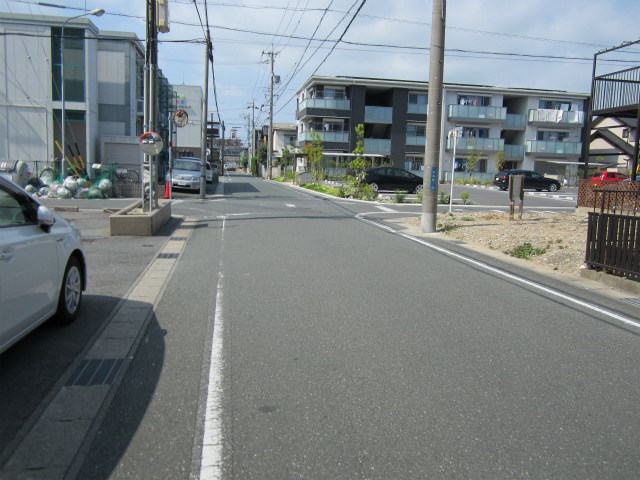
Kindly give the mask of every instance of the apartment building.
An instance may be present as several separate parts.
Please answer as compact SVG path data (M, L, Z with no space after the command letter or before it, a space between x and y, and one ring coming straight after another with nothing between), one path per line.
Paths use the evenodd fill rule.
M468 154L479 151L481 157L472 175L489 179L496 170L496 160L503 159L506 168L532 169L548 175L576 176L583 147L584 112L588 95L549 90L503 88L475 85L445 84L443 90L443 109L440 175L443 182L451 178L452 167L458 172L465 172ZM297 91L298 148L313 140L315 133L320 134L328 167L336 166L336 173L344 172L356 145L355 125L363 124L365 155L373 165L387 164L416 171L423 170L426 132L428 83L422 82L346 77L323 77L313 76ZM458 127L462 135L457 139L455 163L453 157L455 137L449 134Z
M144 132L143 117L143 100L144 50L141 42L134 33L101 31L86 17L70 20L66 17L0 13L0 140L0 161L27 161L32 172L37 173L46 163L57 165L62 154L58 145L64 148L67 156L79 154L86 164L119 162L127 156L136 155L129 163L136 164L138 156L137 137ZM158 80L158 124L155 129L163 138L167 137L169 108L175 109L175 96L167 79L159 71ZM63 140L61 117L64 109L66 119ZM158 158L160 165L167 154L166 150ZM64 71L64 99L62 92L62 75ZM64 42L60 41L64 25Z

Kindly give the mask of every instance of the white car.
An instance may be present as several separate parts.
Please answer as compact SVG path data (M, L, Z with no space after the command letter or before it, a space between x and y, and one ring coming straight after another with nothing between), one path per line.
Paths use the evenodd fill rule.
M86 263L80 233L76 228L38 202L21 188L4 178L0 178L0 352L4 351L24 336L48 319L54 316L59 323L66 324L75 320L79 312L83 292L86 288Z
M200 190L200 182L201 160L195 157L181 157L173 160L171 172L171 183L173 188L178 188L196 190ZM205 165L206 182L211 183L213 179L212 171L208 161ZM167 171L166 182L169 178L169 174Z

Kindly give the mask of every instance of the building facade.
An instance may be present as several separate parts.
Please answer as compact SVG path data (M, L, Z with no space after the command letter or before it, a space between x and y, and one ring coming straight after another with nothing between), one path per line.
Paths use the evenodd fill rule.
M452 166L456 172L465 172L469 155L473 153L481 157L472 172L473 176L488 179L497 171L496 161L506 168L532 169L548 175L576 176L582 151L587 95L548 90L514 89L469 85L445 84L443 90L442 136L440 162L440 181L451 179ZM298 147L303 148L318 133L322 139L328 172L335 165L337 173L344 172L357 142L355 126L363 124L365 155L373 165L386 164L421 172L424 164L426 130L428 83L421 82L343 77L312 77L297 91L297 107ZM462 135L457 139L455 163L453 157L455 138L449 134L456 128Z
M143 123L144 97L144 48L135 34L124 32L99 31L87 16L70 20L64 17L0 13L0 111L0 161L25 161L36 176L43 166L60 166L63 148L67 157L80 156L87 167L97 163L124 163L128 165L138 165L140 157L137 139L145 130ZM158 70L158 124L155 128L165 139L168 134L168 110L174 103L175 95L166 78ZM62 110L65 114L64 141L62 137ZM160 165L167 152L163 152L158 158ZM61 79L64 71L64 99ZM60 41L64 26L64 42Z

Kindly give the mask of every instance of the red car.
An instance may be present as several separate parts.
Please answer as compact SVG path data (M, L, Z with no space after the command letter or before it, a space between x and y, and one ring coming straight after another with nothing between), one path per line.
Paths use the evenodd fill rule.
M618 172L606 171L595 171L591 178L590 185L593 186L601 186L605 184L622 181L628 178L628 176L624 174Z

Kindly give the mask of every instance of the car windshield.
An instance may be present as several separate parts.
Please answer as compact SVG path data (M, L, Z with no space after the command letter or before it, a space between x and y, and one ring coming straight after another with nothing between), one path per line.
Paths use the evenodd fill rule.
M173 168L175 169L193 171L199 171L200 169L200 164L194 161L177 159L174 162Z

